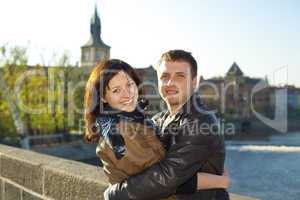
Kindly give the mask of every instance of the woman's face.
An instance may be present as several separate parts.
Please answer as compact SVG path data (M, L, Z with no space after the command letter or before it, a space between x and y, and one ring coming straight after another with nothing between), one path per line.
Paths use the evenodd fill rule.
M107 103L113 108L119 110L128 112L132 112L136 107L137 106L138 94L138 89L136 84L133 80L126 72L122 71L120 71L108 82L108 86L106 89L106 93L103 99L102 100Z

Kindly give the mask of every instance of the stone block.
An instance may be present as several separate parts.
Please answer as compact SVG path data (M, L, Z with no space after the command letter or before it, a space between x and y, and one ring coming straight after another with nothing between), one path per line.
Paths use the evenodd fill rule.
M102 199L103 193L108 184L106 180L102 169L98 168L78 162L74 161L66 161L62 162L57 162L53 163L45 168L44 175L45 176L44 183L45 190L44 191L44 196L59 200L60 199L66 199L87 200Z
M6 182L4 186L4 199L7 200L20 200L21 198L21 190L17 187Z
M23 191L22 194L23 200L44 200L41 198L36 196L25 191Z
M23 186L28 189L32 190L38 193L42 194L43 170L39 165L36 165L32 163L10 157L9 157L2 155L1 158L1 162L2 166L1 169L1 173L2 177L4 177L18 184Z
M3 185L4 187L2 179L0 179L0 200L4 200L4 196L3 198L4 192L3 193L4 190Z
M3 148L3 145L0 145L0 153L2 153L0 157L0 162L1 166L0 171L0 175L20 185L24 186L24 187L40 194L42 194L43 176L43 166L61 159L51 156L41 154L27 150L16 148L8 147L8 150L5 151L5 148Z

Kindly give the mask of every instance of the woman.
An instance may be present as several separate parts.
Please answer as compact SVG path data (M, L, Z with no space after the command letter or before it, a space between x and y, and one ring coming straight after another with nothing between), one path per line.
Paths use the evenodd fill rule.
M138 89L141 82L134 70L130 65L120 60L115 59L111 59L98 64L93 70L86 85L85 100L85 116L86 128L85 139L89 142L98 141L98 145L96 151L102 162L104 171L108 178L110 184L119 183L130 176L138 173L164 158L165 151L161 143L158 138L159 131L151 121L144 116L143 110L145 106L145 100L139 99L139 95L143 92ZM203 173L199 173L200 179L204 182L208 180L214 183L219 181L222 176ZM213 184L214 188L223 188L227 187L224 182ZM201 189L211 189L211 185L202 187ZM183 185L180 191L185 192ZM225 176L224 179L229 178Z

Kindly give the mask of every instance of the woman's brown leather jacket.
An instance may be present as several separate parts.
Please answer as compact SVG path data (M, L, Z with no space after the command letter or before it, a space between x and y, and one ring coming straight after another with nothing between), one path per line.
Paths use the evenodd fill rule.
M121 113L116 115L108 115L97 117L95 125L102 136L99 141L96 150L98 156L102 162L104 171L110 184L119 183L131 176L139 173L165 157L165 151L156 134L155 128L151 120L146 120L145 117L138 114ZM169 197L168 200L174 199L174 197Z

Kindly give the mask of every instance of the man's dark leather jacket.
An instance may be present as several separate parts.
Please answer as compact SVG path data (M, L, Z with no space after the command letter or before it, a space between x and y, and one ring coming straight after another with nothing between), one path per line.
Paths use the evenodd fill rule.
M167 149L166 156L162 161L153 165L141 173L130 177L124 182L112 185L105 191L104 196L106 200L153 200L169 196L176 192L176 188L183 184L198 172L205 172L222 175L225 157L224 138L220 131L218 123L214 115L206 111L198 97L194 94L189 100L175 116L173 120L167 125L164 122L168 116L168 112L163 112L156 115L153 119L161 129L161 134L160 138L166 149ZM181 195L177 195L176 198L182 200L188 200L199 199L204 200L227 199L227 192L221 189L215 189L211 190L204 190L198 191L192 194Z

